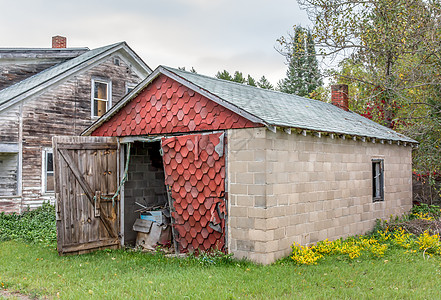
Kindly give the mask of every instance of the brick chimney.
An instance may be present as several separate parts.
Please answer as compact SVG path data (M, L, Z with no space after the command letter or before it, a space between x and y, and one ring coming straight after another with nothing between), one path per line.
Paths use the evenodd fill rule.
M344 84L340 84L338 85L332 85L331 88L331 103L334 105L347 111L349 110L349 104L348 89L348 85Z
M67 44L67 38L62 36L57 35L52 37L52 48L66 48Z

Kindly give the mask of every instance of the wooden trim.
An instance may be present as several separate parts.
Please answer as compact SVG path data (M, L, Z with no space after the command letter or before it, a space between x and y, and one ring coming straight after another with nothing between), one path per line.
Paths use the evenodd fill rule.
M109 240L105 240L99 241L86 243L78 245L78 244L67 245L63 245L61 251L58 252L62 253L68 253L78 251L94 249L95 248L106 247L114 245L119 245L119 240L117 239L107 239Z
M58 149L69 150L117 150L118 146L114 143L96 142L98 143L86 143L82 144L64 143L57 143L57 145Z
M0 143L0 152L5 153L18 153L19 151L19 144L17 143Z

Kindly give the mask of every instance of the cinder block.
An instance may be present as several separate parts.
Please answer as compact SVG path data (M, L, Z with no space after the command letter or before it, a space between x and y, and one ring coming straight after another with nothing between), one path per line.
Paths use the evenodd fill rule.
M265 218L253 218L254 222L254 229L259 230L267 230L267 219Z
M250 229L249 232L249 239L253 241L270 241L274 239L274 231L270 230L267 231L261 230Z
M285 231L286 232L284 227L280 228L278 228L274 230L273 237L273 239L278 240L279 240L286 237Z
M261 207L266 208L267 204L266 206L266 198L267 197L263 196L258 195L260 196L255 195L254 197L253 195L254 201L254 206L257 207Z
M248 207L235 206L231 206L230 209L230 215L236 217L248 217ZM250 211L256 209L254 208L255 209L250 209Z
M242 251L250 252L255 251L255 242L247 240L237 240L236 242L237 246L237 250Z
M275 261L274 253L250 253L249 257L251 261L252 261L259 264L264 264L264 265L272 263Z
M236 175L236 179L235 183L238 184L246 184L253 185L254 183L254 175L251 173L237 173Z
M256 207L254 208L250 208L248 211L248 216L252 218L266 218L267 216L267 209L265 208Z
M230 194L237 195L248 195L248 185L244 184L235 183L231 183L230 185L229 183L229 190Z
M251 185L248 185L248 195L252 195L261 196L266 195L266 187L268 187L264 184L259 185L255 184Z
M247 173L248 171L248 162L238 161L230 160L229 158L229 164L228 166L229 174L240 174Z
M231 236L232 239L237 240L250 240L249 235L249 231L247 230L240 229L234 228L230 228Z
M275 229L279 227L279 219L282 217L271 217L273 218L268 218L267 221L266 226L267 224L266 230L271 230Z
M267 183L266 180L266 174L262 172L260 173L252 173L252 174L254 177L254 184L263 184L263 185Z
M248 162L248 167L247 165L248 171L248 172L257 173L261 172L265 170L266 170L266 163L264 162L257 162L253 161L255 162Z
M237 228L246 229L250 229L255 228L255 219L253 218L236 218L236 226Z

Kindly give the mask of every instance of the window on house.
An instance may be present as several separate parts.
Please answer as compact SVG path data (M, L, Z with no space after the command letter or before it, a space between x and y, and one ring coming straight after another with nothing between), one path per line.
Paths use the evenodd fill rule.
M43 183L42 190L43 188L43 193L49 193L54 192L54 173L53 160L53 156L52 149L47 149L43 150L43 165L42 163L43 170L42 183Z
M126 94L130 93L136 86L136 84L126 84Z
M110 83L103 80L92 80L92 117L99 117L103 115L111 106Z
M0 196L13 196L18 195L18 176L19 178L18 162L19 158L18 153L12 152L0 152Z
M373 186L373 201L383 201L384 199L384 173L383 166L384 164L382 159L375 159L373 161L372 159L372 164Z

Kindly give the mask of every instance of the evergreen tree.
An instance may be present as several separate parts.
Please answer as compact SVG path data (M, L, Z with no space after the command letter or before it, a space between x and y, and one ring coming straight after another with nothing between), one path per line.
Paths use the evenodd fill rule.
M197 73L197 71L193 68L195 67L191 67L191 70L190 68L189 72L194 73L198 74ZM178 67L179 70L186 71L186 68L184 67Z
M233 80L232 81L240 83L242 83L242 84L246 82L246 80L243 75L242 72L236 71L234 74Z
M267 80L265 76L262 76L258 82L257 81L257 86L261 88L266 89L273 90L274 88L274 86Z
M229 72L225 70L221 71L223 72L218 71L218 72L215 76L216 78L230 81L233 81L233 78Z
M247 77L246 83L247 85L257 87L257 84L254 78L252 78L249 74Z
M286 38L282 37L279 41L284 48L278 51L286 57L288 68L286 75L286 78L281 80L278 85L279 90L286 93L296 94L300 96L309 96L309 94L322 85L316 56L315 45L310 31L299 26L295 26L294 35L290 35Z
M224 70L221 72L219 71L215 76L216 78L235 82L261 88L274 90L274 86L264 77L266 76L262 76L258 82L252 77L248 74L246 78L244 77L242 72L236 71L235 72L233 77L228 71Z

